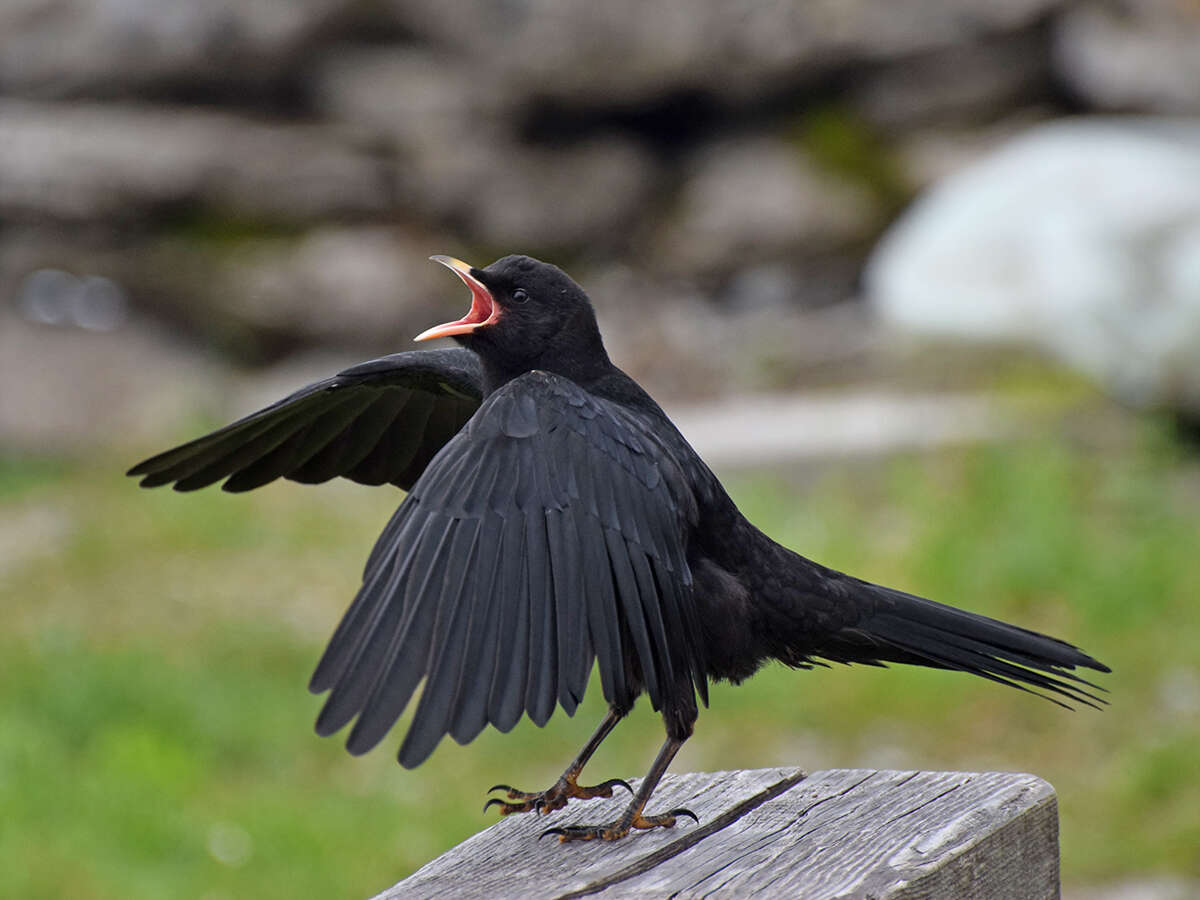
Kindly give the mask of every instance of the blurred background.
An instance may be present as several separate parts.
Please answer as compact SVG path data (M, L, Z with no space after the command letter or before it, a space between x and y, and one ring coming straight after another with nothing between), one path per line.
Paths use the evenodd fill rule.
M444 747L413 773L393 762L397 737L360 760L310 732L319 704L303 687L399 494L340 483L313 488L277 483L250 494L141 492L120 474L132 463L364 357L409 348L412 334L466 310L462 286L425 258L447 252L481 266L510 251L563 265L593 296L612 356L660 399L758 525L798 551L852 573L1065 637L1114 667L1108 710L1073 712L960 675L912 670L765 671L738 690L720 686L674 769L882 767L1022 770L1042 775L1059 790L1067 897L1178 899L1200 895L1200 457L1200 5L1193 0L942 0L644 3L631 0L4 0L0 7L0 847L2 897L369 897L484 825L484 789L499 781L535 790L552 783L603 714L595 690L577 717ZM661 723L641 707L596 756L591 778L641 775L661 740Z

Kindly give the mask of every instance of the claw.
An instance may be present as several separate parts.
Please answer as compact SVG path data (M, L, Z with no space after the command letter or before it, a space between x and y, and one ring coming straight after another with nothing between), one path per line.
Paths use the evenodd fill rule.
M679 808L670 811L668 815L676 817L682 816L686 816L692 819L694 823L699 824L699 819L693 812L685 808Z
M579 786L575 780L577 773L569 770L549 789L539 792L525 792L503 783L495 785L487 792L504 791L507 799L491 798L484 804L484 813L493 805L498 805L501 815L532 811L544 815L564 807L572 799L590 799L599 797L612 798L614 788L623 787L633 795L633 787L625 779L613 778L594 786Z
M625 788L631 795L634 793L633 789L629 783L623 779L617 778L613 778L603 782L594 789L608 788L611 796L611 788L618 786Z
M614 841L623 838L629 834L630 830L629 826L623 822L618 822L605 826L565 826L548 829L539 836L539 840L549 834L557 835L561 843L597 840L604 841Z
M534 803L530 801L514 803L511 803L499 798L490 798L485 804L482 811L484 814L494 804L498 806L499 813L502 817L517 813L527 812L535 808Z

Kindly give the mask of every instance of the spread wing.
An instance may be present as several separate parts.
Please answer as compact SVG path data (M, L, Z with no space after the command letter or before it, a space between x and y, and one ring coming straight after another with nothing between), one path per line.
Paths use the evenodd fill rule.
M409 768L422 762L446 733L466 744L489 723L506 732L526 713L541 726L559 703L571 715L582 697L596 660L607 700L629 705L644 686L654 706L706 699L706 680L694 648L700 647L685 544L686 526L696 518L695 502L674 461L654 433L654 424L557 376L537 371L519 377L489 397L469 424L447 444L422 475L380 537L366 566L363 584L315 670L310 687L315 692L332 690L316 724L320 734L331 734L358 716L346 744L352 753L365 752L385 736L424 679L424 689L398 759Z
M462 348L401 352L356 365L207 435L139 463L126 474L142 477L141 486L152 487L174 482L176 491L196 490L226 478L223 488L228 491L248 491L280 477L306 483L320 483L340 475L365 484L391 483L408 490L440 448L465 424L480 406L482 376L477 356Z

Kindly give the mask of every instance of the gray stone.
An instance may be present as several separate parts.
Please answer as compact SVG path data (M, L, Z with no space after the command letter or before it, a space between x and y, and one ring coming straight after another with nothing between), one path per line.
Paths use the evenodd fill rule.
M1045 348L1103 383L1130 404L1200 410L1200 120L1072 120L1037 128L928 191L886 235L867 266L866 283L873 304L889 321L915 332L976 339L1027 342Z
M1117 3L1079 3L1065 12L1055 28L1055 64L1063 80L1083 98L1101 109L1179 114L1200 114L1200 6L1190 0L1123 0Z
M881 221L882 211L870 190L819 168L799 147L777 139L751 136L719 142L702 149L689 165L675 214L655 236L664 264L675 271L726 272L743 265L793 254L825 252L866 240Z
M0 92L43 97L115 96L183 83L245 84L266 82L276 77L319 32L354 5L353 0L203 0L7 0L0 8Z
M445 307L466 309L467 300L457 284L427 258L444 248L431 241L413 238L392 227L327 227L313 230L297 240L267 242L230 256L225 265L212 270L210 282L191 286L204 292L205 302L213 315L226 316L240 327L318 344L353 345L391 349L406 345L411 337L430 326Z
M874 126L890 130L908 130L935 125L985 121L1007 109L1033 102L1046 92L1049 81L1049 63L1041 34L1028 30L984 41L967 41L868 69L856 80L849 99L857 112Z
M387 175L374 158L334 132L314 126L265 122L218 112L111 104L48 104L0 99L0 215L16 218L79 221L140 219L149 210L197 204L214 213L251 218L302 221L329 216L375 214L391 207Z
M972 37L1022 28L1062 4L1062 0L901 0L890 3L791 0L775 3L741 0L733 2L651 3L629 0L595 3L588 0L516 0L499 4L490 0L461 0L450 14L442 0L388 0L398 22L414 32L470 55L473 64L492 71L484 78L502 78L520 85L518 92L611 105L644 100L667 91L700 88L733 100L747 99L763 88L854 62L892 58L949 45Z
M794 309L816 310L853 299L856 292L855 286L862 259L855 253L830 253L811 256L799 254L769 262L748 265L737 269L723 283L717 295L722 304L734 311L751 312Z
M807 309L796 287L791 267L780 273L787 294L739 304L714 302L710 290L685 277L664 278L658 258L650 257L641 271L618 265L604 265L575 272L592 297L606 342L617 363L662 399L705 399L733 392L792 389L799 383L827 382L834 373L852 372L857 379L871 369L879 329L860 304L840 303L820 309Z
M390 144L397 158L397 180L402 206L461 227L473 240L493 246L541 251L610 245L624 238L651 201L658 168L648 151L632 140L610 134L564 145L546 146L523 143L511 132L512 105L518 99L474 57L414 47L344 50L327 61L316 82L321 110Z
M28 321L96 330L119 330L136 311L201 337L234 358L254 362L303 345L355 348L354 353L389 352L407 345L412 336L436 322L459 317L469 302L464 288L427 257L436 252L454 252L457 247L402 227L327 225L293 236L242 236L234 240L207 241L184 235L149 237L134 234L99 245L82 235L27 228L7 232L0 244L0 302L22 312Z
M496 128L498 116L509 111L515 99L495 80L480 77L479 66L469 58L428 47L404 44L379 47L343 47L332 52L318 68L312 80L316 105L321 114L357 127L378 138L416 149L445 147L481 131Z
M220 367L197 350L144 321L131 319L118 328L102 332L65 325L53 326L28 321L0 304L0 452L87 454L97 447L145 445L180 426L222 394Z
M586 248L593 252L624 245L653 198L658 168L650 154L634 141L610 135L558 148L495 144L489 148L494 164L468 166L458 172L459 213L465 229L477 240L503 248L524 248L530 252Z
M1017 421L989 394L892 392L862 389L852 390L742 394L694 406L678 405L669 410L675 424L714 470L789 464L804 460L880 456L1002 439L1019 433L1026 423ZM873 759L885 758L878 751L886 742L872 739Z
M471 240L491 246L537 255L585 248L595 252L623 245L653 199L658 169L652 155L635 141L614 136L597 137L564 146L548 147L518 143L502 131L481 130L449 145L412 148L402 166L400 189L403 205L461 229Z

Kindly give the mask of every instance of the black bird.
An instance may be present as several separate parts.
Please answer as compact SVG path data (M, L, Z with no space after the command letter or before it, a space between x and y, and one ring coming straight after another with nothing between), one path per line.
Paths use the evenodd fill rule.
M742 681L771 659L799 669L834 662L876 665L903 663L967 672L1065 703L1103 703L1073 669L1111 670L1069 643L831 570L774 542L742 516L719 482L651 397L608 359L588 295L559 268L524 256L507 256L482 269L438 255L472 290L472 306L465 318L424 331L417 340L453 335L461 348L400 353L354 366L211 434L142 462L129 471L147 487L169 484L185 492L225 479L224 490L246 491L281 477L312 484L341 476L366 484L390 483L409 491L369 555L361 586L318 664L309 689L329 694L315 726L325 736L354 721L346 747L363 754L384 737L424 681L414 718L398 754L405 768L419 765L446 734L465 744L489 724L507 732L525 713L541 727L557 705L573 715L596 663L609 712L579 755L550 789L532 794L501 785L509 802L493 799L503 814L561 809L571 798L610 796L619 778L586 788L576 781L594 751L644 691L664 721L667 739L624 815L608 825L550 829L563 840L620 838L632 830L672 825L686 810L646 815L646 801L693 727L710 680Z

